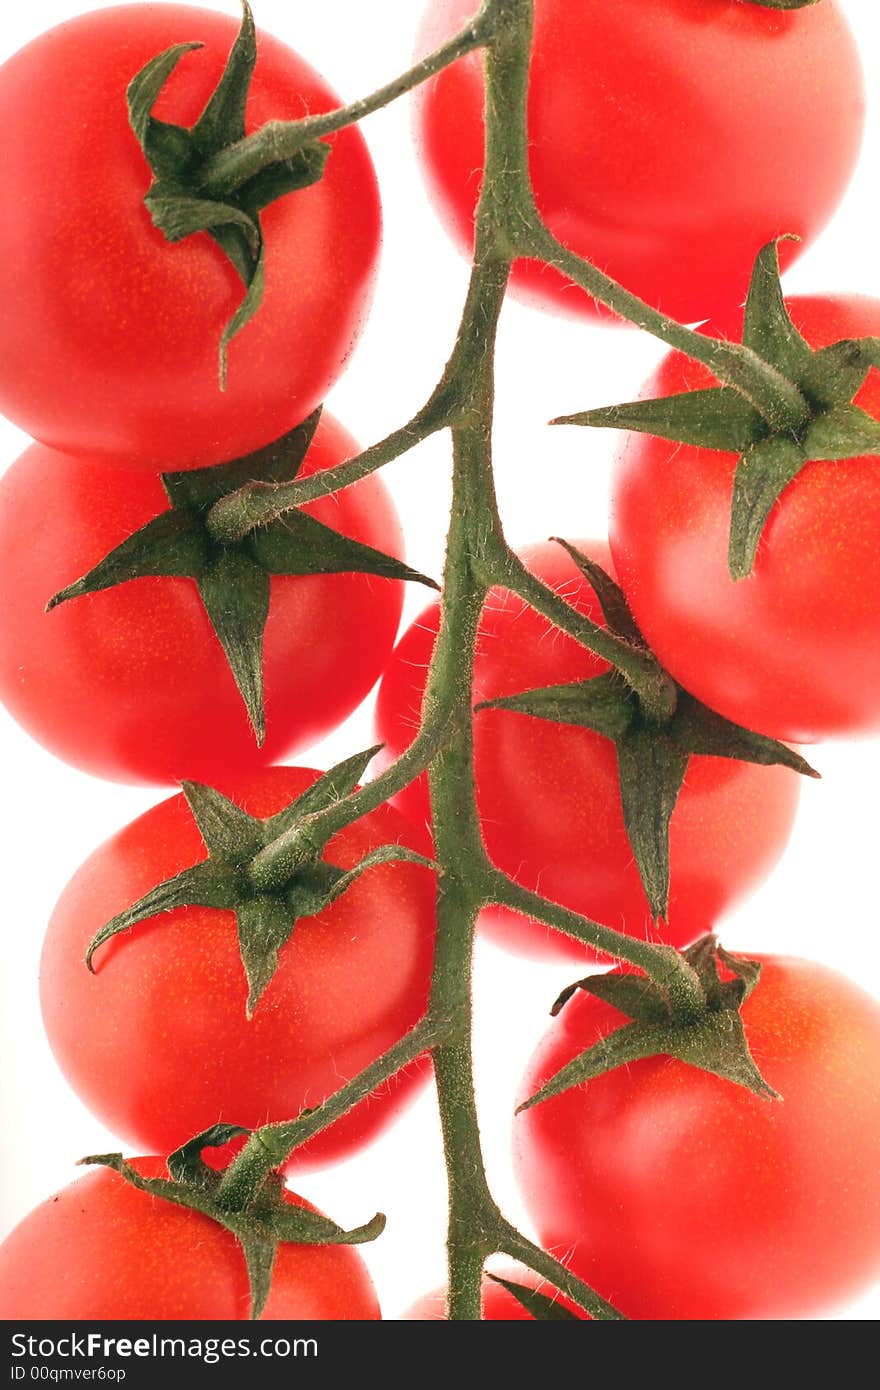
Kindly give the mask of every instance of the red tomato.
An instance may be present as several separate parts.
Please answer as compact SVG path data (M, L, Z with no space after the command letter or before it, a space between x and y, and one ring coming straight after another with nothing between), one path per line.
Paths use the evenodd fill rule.
M130 467L182 469L242 456L286 433L321 401L350 353L369 304L380 235L380 210L374 173L362 136L352 127L333 137L332 152L321 182L280 199L261 215L266 251L266 288L262 308L231 344L227 390L218 389L218 347L221 333L243 298L243 284L227 258L205 233L171 246L153 225L143 201L152 175L127 119L126 86L148 61L178 42L201 40L206 47L183 58L154 109L159 119L192 126L218 82L239 26L236 19L186 5L128 5L96 11L60 25L29 44L0 69L0 125L4 132L4 184L8 206L0 230L0 410L46 445ZM271 37L261 35L248 108L248 133L272 119L290 120L338 106L338 98L300 57Z
M102 1122L134 1148L167 1153L219 1120L251 1127L295 1117L305 1108L317 1105L401 1038L425 1012L434 950L433 877L421 866L397 863L370 869L326 911L299 921L250 1023L245 1016L247 989L233 913L194 906L163 914L109 941L95 956L95 976L83 964L87 946L99 927L159 883L207 857L199 832L181 795L151 809L101 846L74 875L55 908L41 958L41 1000L48 1039L71 1085ZM388 1125L427 1073L421 1060L304 1147L294 1158L297 1168L335 1160L357 1149ZM325 857L347 869L378 844L399 842L422 848L417 835L393 808L383 806L331 839ZM264 817L283 809L319 776L305 769L273 768L246 782L224 782L221 789L252 814Z
M484 1277L481 1293L483 1320L534 1320L519 1301L503 1286ZM548 1297L557 1299L566 1309L585 1320L588 1316L568 1300L563 1297L550 1285L533 1272L522 1269L496 1271L510 1281L541 1292ZM404 1315L404 1320L446 1320L446 1288L438 1288L420 1298Z
M267 739L258 749L241 697L192 579L145 578L68 602L47 615L44 610L52 594L87 571L113 547L169 506L158 475L114 472L33 445L0 482L0 588L6 596L0 627L0 697L14 717L51 752L90 772L121 781L169 784L187 776L208 782L268 765L309 745L342 721L364 698L387 662L399 624L403 589L398 581L360 574L273 577L264 648ZM395 511L382 482L371 477L335 496L308 505L305 510L339 531L382 550L401 553L402 539ZM357 444L325 413L300 476L332 466L357 452Z
M620 578L640 627L662 662L689 691L734 721L783 740L811 741L835 734L864 732L880 725L880 464L876 458L809 463L786 489L770 513L751 576L732 582L726 564L735 456L631 434L621 452L612 498L611 545ZM880 302L855 296L794 298L787 303L794 322L813 347L824 347L839 339L880 334ZM666 358L644 391L654 397L715 384L704 368L675 353ZM855 402L880 419L880 378L872 371ZM742 315L708 330L738 339Z
M583 728L555 724L506 710L483 710L475 718L477 796L487 848L494 862L529 888L606 924L639 937L656 935L623 823L615 750L609 741ZM796 774L779 767L758 767L723 758L693 758L671 824L671 887L665 940L683 946L699 935L764 877L784 848L793 820L799 792ZM474 703L536 687L584 680L609 668L511 594L493 590L482 618L474 685ZM377 735L386 743L386 757L399 754L414 736L438 619L437 605L425 611L402 638L381 685L377 709ZM516 916L497 912L484 914L486 928L501 944L532 954L584 961L584 947L559 933ZM531 569L593 620L603 621L594 593L559 545L543 544L523 553ZM430 818L425 779L403 792L397 802L415 821ZM607 569L612 563L603 544L577 542Z
M838 1303L880 1274L880 1208L876 1182L880 1153L880 1006L846 978L808 961L766 957L759 984L741 1010L749 1043L763 1074L784 1099L772 1103L717 1077L664 1057L634 1062L522 1113L515 1122L519 1176L542 1241L550 1249L563 1250L570 1267L631 1318L642 1320L765 1319L808 1316ZM537 1050L521 1095L530 1096L568 1061L628 1020L611 1006L581 993L568 1004Z
M787 13L736 0L538 0L529 94L529 164L539 211L562 242L662 311L690 323L745 299L753 260L762 246L781 232L797 233L803 242L780 247L786 265L821 231L840 199L856 160L862 130L864 97L858 56L851 34L836 2ZM419 92L416 125L426 173L440 211L457 242L469 248L483 165L483 87L481 57L475 54L458 61ZM596 305L559 273L536 262L520 262L512 280L521 297L540 305L591 314ZM420 37L420 51L428 51L455 33L477 9L476 0L432 0Z
M136 1190L119 1175L107 1169L95 1169L34 1209L0 1246L0 1320L32 1320L248 1320L250 1300L244 1255L232 1234L206 1216ZM353 1247L284 1244L278 1246L270 1296L262 1316L264 1320L375 1320L381 1317L373 1285L362 1257ZM167 1176L164 1159L148 1158L136 1160L137 1170L147 1177ZM315 1209L292 1192L286 1197L290 1204Z

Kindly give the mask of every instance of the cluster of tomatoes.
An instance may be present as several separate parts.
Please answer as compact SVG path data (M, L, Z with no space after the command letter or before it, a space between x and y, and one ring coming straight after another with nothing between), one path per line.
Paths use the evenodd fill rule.
M143 204L151 173L125 111L127 85L157 54L198 39L154 96L155 121L193 128L219 84L237 28L233 20L172 4L103 9L45 34L0 70L0 120L17 207L0 229L0 409L37 439L0 483L0 697L19 722L56 755L103 777L161 785L197 778L261 822L280 814L319 781L319 772L279 765L345 719L381 676L376 728L391 759L415 736L440 607L427 608L392 652L402 609L401 581L372 572L271 573L262 653L266 738L258 744L241 690L189 569L141 569L45 612L48 602L168 510L166 479L252 455L306 420L343 368L367 309L381 228L377 188L364 140L353 126L333 135L323 177L262 209L266 285L261 307L231 342L225 391L218 388L217 339L243 294L235 263L205 234L171 245ZM519 1172L543 1242L630 1318L795 1316L841 1299L880 1267L880 1213L873 1178L880 1155L880 1009L854 985L813 964L771 958L742 1011L750 1046L780 1105L668 1057L643 1059L529 1109L516 1120ZM663 311L735 339L756 251L783 231L811 238L832 212L854 163L862 120L858 60L835 0L783 13L756 0L538 0L530 98L532 172L539 209L557 235ZM156 806L98 848L65 889L49 925L40 978L45 1027L62 1070L97 1118L139 1153L167 1155L223 1118L249 1128L295 1117L364 1069L416 1025L428 1004L434 937L434 875L418 862L378 863L322 910L300 918L253 1010L233 911L200 902L157 914L86 954L103 925L208 857L200 826L181 794ZM880 476L875 459L809 462L771 511L752 576L735 583L727 567L734 455L646 436L631 436L616 469L610 543L586 548L619 581L650 648L681 686L738 725L793 742L867 731L880 723ZM694 756L671 822L669 909L654 923L624 825L614 746L596 732L494 708L475 714L476 793L489 855L519 883L603 923L685 947L766 875L784 848L796 811L797 777L789 768ZM249 1307L247 1272L232 1234L197 1212L159 1202L102 1168L35 1210L0 1247L0 1316L11 1317L241 1318ZM482 615L473 704L540 687L588 681L609 667L508 591L493 591ZM423 157L445 218L469 242L482 158L481 58L466 56L419 91ZM280 1245L266 1318L375 1318L380 1314L365 1265L350 1247ZM300 57L262 36L247 102L247 129L332 109L337 99ZM382 845L430 850L430 814L424 778L329 840L324 857L346 871ZM350 1155L387 1125L429 1072L422 1058L294 1153L295 1171ZM341 535L392 557L402 545L393 505L373 476L301 509ZM523 1095L626 1020L611 1005L578 993L547 1035ZM829 297L791 301L788 312L812 348L880 333L880 303ZM595 591L565 549L546 543L523 552L526 565L580 613L604 621ZM583 946L498 909L480 927L512 950L584 962ZM513 286L534 302L592 314L597 308L554 270L529 262L515 268ZM299 476L325 471L358 451L342 426L323 416ZM673 354L647 389L661 397L714 384L705 370ZM474 0L434 0L422 41L433 49L473 15ZM530 1316L502 1285L486 1285L486 1317ZM855 399L880 419L876 372ZM439 1315L430 1298L412 1316Z

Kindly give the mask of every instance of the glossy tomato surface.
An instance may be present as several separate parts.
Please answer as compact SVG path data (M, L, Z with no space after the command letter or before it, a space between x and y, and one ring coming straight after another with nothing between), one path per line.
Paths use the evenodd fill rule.
M246 1017L247 988L233 913L194 906L164 913L112 939L96 953L94 976L83 965L87 946L100 926L158 884L207 857L199 832L181 795L152 808L100 847L73 877L55 908L43 950L40 985L45 1027L56 1058L75 1091L106 1126L133 1148L166 1154L218 1121L252 1127L296 1117L304 1108L318 1105L400 1039L424 1014L429 988L434 936L433 875L418 865L395 863L370 869L328 909L298 922L250 1022ZM388 1125L428 1072L421 1060L297 1152L294 1163L301 1167L334 1161L359 1148ZM333 837L325 853L329 862L348 869L379 844L402 843L422 849L421 840L393 808L383 807ZM219 788L253 815L268 817L291 803L319 774L304 769L274 768L244 782L222 782Z
M624 826L613 744L587 729L557 724L505 710L481 710L475 716L476 788L484 836L492 860L519 882L602 923L640 937L656 935ZM671 825L671 890L665 940L686 945L762 880L782 851L791 828L799 792L797 775L780 767L757 767L724 758L692 758ZM608 667L505 590L492 591L480 624L473 703L533 688L590 679ZM438 623L436 604L424 612L403 636L380 687L376 728L388 758L409 745L418 726L421 699ZM500 943L525 953L584 960L584 947L568 938L513 914L484 913L484 925ZM547 543L522 552L531 570L597 623L603 618L592 590L560 546ZM402 793L397 802L414 820L429 821L428 793L423 779ZM577 542L607 569L611 563L606 546L593 542Z
M221 334L243 298L243 282L207 233L171 245L153 225L144 202L152 174L127 118L126 85L147 62L175 44L199 40L205 47L184 56L155 105L156 118L188 127L195 123L216 85L239 27L236 18L178 4L137 5L101 9L62 24L30 43L0 69L0 127L4 132L5 211L0 236L0 410L34 437L54 447L124 467L189 468L238 457L279 437L309 414L338 376L357 336L369 304L380 235L380 211L374 171L361 135L353 127L335 136L324 176L317 184L283 197L261 214L265 245L265 293L261 309L230 345L227 389L219 387L218 348ZM339 99L303 59L269 36L259 35L257 63L247 109L248 134L272 119L290 120L335 107Z
M106 1169L95 1169L34 1209L0 1246L0 1318L7 1320L248 1320L250 1304L246 1267L241 1248L232 1234L206 1216L136 1190L120 1176ZM284 1244L278 1247L269 1299L262 1315L264 1320L373 1320L381 1317L373 1285L361 1255L352 1247ZM164 1159L146 1158L134 1163L145 1177L168 1177ZM288 1202L314 1210L305 1200L290 1192Z
M772 1102L678 1061L658 1057L629 1064L523 1112L515 1120L516 1157L521 1184L542 1241L626 1315L639 1320L762 1319L804 1317L830 1309L880 1275L880 1199L876 1183L880 1153L880 1005L853 983L824 967L799 959L767 958L759 983L741 1011L751 1051L766 1079L783 1098ZM610 1005L580 993L567 1005L539 1047L523 1084L523 1100L573 1058L628 1020Z
M864 98L858 54L844 17L834 1L790 12L729 0L537 0L528 110L530 168L539 211L562 242L654 306L687 323L706 317L744 300L753 259L764 243L787 231L803 238L780 248L785 265L816 236L835 208L852 172L861 138ZM456 63L419 91L416 132L426 174L440 211L457 242L469 248L483 165L483 88L481 56L474 53ZM533 262L520 262L512 280L522 297L544 306L591 314L595 304L559 273ZM419 50L427 52L451 36L477 11L477 0L431 0L420 36Z
M611 546L620 578L638 622L659 658L686 688L732 720L778 738L807 742L831 735L864 733L880 726L880 463L873 457L809 463L773 505L751 575L734 583L726 565L736 456L630 434L621 451L612 493ZM843 339L880 334L880 301L857 296L792 298L787 305L797 327L815 348ZM651 398L715 384L705 369L676 353L666 358L643 392ZM872 370L855 402L880 419L880 377ZM739 339L740 316L709 327L711 332Z
M484 1320L535 1320L514 1295L501 1285L484 1276L481 1291L482 1316ZM568 1300L564 1298L545 1281L531 1271L505 1268L496 1272L509 1281L537 1290L547 1297L559 1301L564 1308L585 1320L587 1315ZM404 1315L404 1320L446 1320L446 1289L442 1287L433 1290L414 1303Z
M158 475L110 471L36 445L27 450L0 483L0 697L13 716L52 753L92 773L120 781L168 784L187 777L208 782L265 766L310 745L343 720L367 694L386 664L398 629L403 595L401 582L362 573L273 577L264 645L267 738L259 749L225 656L192 579L160 577L140 579L45 610L49 597L90 569L115 546L169 506ZM402 554L402 537L393 504L379 479L369 478L337 495L309 504L304 510L342 533L389 553ZM325 413L299 476L327 468L356 453L358 446L342 427Z

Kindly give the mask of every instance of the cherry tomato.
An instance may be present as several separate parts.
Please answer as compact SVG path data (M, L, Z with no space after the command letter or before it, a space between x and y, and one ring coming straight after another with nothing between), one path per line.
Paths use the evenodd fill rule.
M570 1267L631 1318L654 1320L766 1319L807 1316L831 1307L880 1274L880 1212L876 1184L880 1149L880 1006L853 983L824 967L802 960L768 957L758 985L741 1009L748 1041L763 1074L784 1099L769 1102L732 1083L663 1056L637 1061L525 1111L515 1120L518 1172L543 1244L564 1254ZM627 1021L615 1008L581 992L568 1004L539 1047L523 1085L523 1100L579 1053Z
M71 880L53 911L41 963L41 1000L48 1039L72 1087L105 1125L135 1149L167 1153L220 1120L251 1127L290 1118L321 1102L401 1038L425 1013L434 940L433 876L419 865L392 863L370 869L329 908L298 922L250 1022L246 1018L247 986L232 912L193 906L162 914L107 942L96 955L94 976L83 965L87 946L101 926L156 885L207 857L201 836L181 795L160 803L98 848ZM427 1063L419 1061L295 1153L295 1166L331 1162L356 1150L388 1125L427 1074ZM349 869L376 845L399 842L423 849L418 836L392 807L382 807L333 837L325 854L330 863ZM303 769L274 767L247 781L221 783L221 790L255 816L268 817L291 803L319 774Z
M845 20L834 1L787 13L736 0L537 0L528 110L530 168L538 209L560 240L654 306L686 323L704 318L744 299L754 258L765 243L783 232L797 233L803 242L781 247L784 265L818 234L838 204L854 166L862 131L864 95L857 51ZM469 248L483 165L483 85L481 55L472 53L419 90L416 129L427 179L443 219L460 245ZM591 314L597 306L558 272L531 260L516 266L512 283L523 299L547 307ZM456 33L477 10L476 0L432 0L421 32L419 48L426 53Z
M33 1210L0 1246L0 1318L7 1320L199 1320L248 1320L250 1299L244 1256L233 1235L208 1217L139 1191L114 1172L104 1168L91 1171ZM264 1320L373 1320L381 1317L373 1285L361 1255L351 1246L310 1246L282 1243L278 1248ZM144 1157L133 1165L145 1177L167 1176L164 1160ZM315 1210L305 1200L289 1192L289 1203Z
M482 1316L484 1320L534 1320L521 1303L504 1286L484 1276L481 1289ZM557 1299L564 1308L585 1320L588 1316L533 1272L521 1269L497 1271L506 1279L531 1289L538 1290L547 1297ZM404 1315L404 1320L446 1320L446 1289L442 1287L433 1290L418 1300Z
M260 750L227 661L191 578L145 578L69 601L47 615L45 605L52 594L86 572L117 544L169 506L158 475L114 472L33 445L0 481L0 586L7 597L0 627L0 698L15 718L51 752L92 773L121 781L169 784L187 776L208 782L272 763L312 743L344 719L366 695L387 662L401 617L402 587L398 581L362 574L273 576L264 645L267 739ZM334 529L381 550L401 553L402 539L395 511L382 482L369 478L335 496L308 505L305 510ZM325 413L299 476L326 468L358 452L356 443Z
M523 885L605 924L639 937L656 935L624 826L614 748L609 741L585 729L557 724L505 710L482 710L475 717L476 788L484 836L493 861ZM683 946L700 934L763 878L784 848L793 820L799 791L796 774L780 767L759 767L725 759L693 757L671 824L671 888L664 940ZM510 593L493 590L482 616L474 685L474 704L540 686L585 680L609 668ZM439 616L436 604L424 612L403 637L381 684L377 708L377 733L388 757L399 754L413 739ZM584 947L561 934L517 916L496 911L484 914L484 926L501 944L530 954L584 960ZM530 568L578 609L600 623L603 618L593 592L561 547L546 543L522 552ZM430 819L425 779L402 792L397 803L414 821ZM612 565L606 547L595 542L577 542L607 569Z
M334 136L324 176L318 183L279 199L261 214L267 256L263 307L231 343L226 391L219 389L218 348L221 334L243 298L243 284L221 249L204 233L172 245L152 224L144 200L152 175L127 118L126 87L146 63L176 43L199 40L205 47L184 56L155 105L157 119L194 125L220 77L239 26L235 18L177 4L113 6L58 25L20 51L0 69L0 123L4 132L4 183L7 205L0 232L0 410L34 437L56 448L128 467L184 469L242 456L284 434L310 413L340 373L360 330L370 299L380 235L380 210L374 173L362 136L352 127ZM247 110L248 133L272 119L289 120L334 108L339 100L304 60L270 36L261 35Z
M875 729L880 723L880 465L875 458L809 463L785 490L770 513L751 576L735 583L728 575L727 556L735 456L631 434L620 454L612 501L611 546L623 587L646 638L674 676L703 701L738 723L778 738L802 742ZM880 302L855 296L793 298L787 305L797 327L815 348L843 339L880 334ZM666 358L644 391L652 397L715 384L705 369L676 354ZM880 419L880 378L872 371L855 402ZM725 337L739 338L742 315L709 328Z

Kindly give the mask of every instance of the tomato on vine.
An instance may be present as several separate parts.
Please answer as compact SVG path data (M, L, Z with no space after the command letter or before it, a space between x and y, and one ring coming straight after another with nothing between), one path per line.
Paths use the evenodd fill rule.
M738 454L632 433L620 454L613 486L610 543L620 580L641 629L664 665L695 695L730 718L778 738L808 742L832 735L866 733L880 725L880 463L876 457L840 454L807 462L782 491L769 512L749 575L733 579L729 567L731 504ZM854 296L793 297L786 305L795 328L815 350L880 335L880 302ZM679 354L668 355L645 388L644 397L674 399L680 393L704 390L717 384L704 368ZM855 397L855 405L880 420L880 376L871 369ZM740 338L742 314L729 316L707 329L721 337Z
M754 256L765 242L784 232L795 233L808 245L827 222L848 183L860 144L864 99L858 54L844 17L834 0L785 13L741 0L537 0L528 97L529 163L536 204L553 234L635 294L683 323L706 318L744 299ZM421 88L417 98L417 130L427 177L442 216L459 244L470 249L484 157L482 64L479 54L469 54ZM551 266L529 259L515 265L512 284L519 296L540 306L592 314L598 307ZM456 32L478 9L477 0L431 0L418 45L425 53ZM794 243L786 244L786 265L798 253Z
M420 864L378 861L410 855L421 838L392 807L381 807L332 836L324 851L282 880L276 893L261 893L248 884L246 867L262 843L263 824L291 806L286 825L351 789L367 757L344 764L346 781L298 768L275 768L220 784L234 801L188 784L191 811L181 795L160 803L98 848L72 879L55 908L42 952L41 995L44 1023L54 1054L75 1091L110 1130L141 1150L166 1153L223 1117L254 1128L271 1121L292 1120L305 1108L315 1106L376 1059L419 1022L427 1006L434 940L434 880ZM357 1150L389 1124L428 1073L420 1060L296 1152L297 1166L334 1161ZM349 883L366 855L373 866ZM93 941L113 918L114 930Z
M395 578L351 570L354 566L407 577L406 567L385 552L401 553L402 539L395 510L382 482L374 476L334 496L318 500L241 547L228 549L228 583L221 588L213 549L195 524L193 535L180 533L179 517L192 517L188 498L173 512L159 475L106 470L35 444L0 481L0 585L10 597L0 629L0 698L16 719L51 752L92 773L122 781L168 784L186 776L211 781L256 770L306 747L343 720L365 696L384 668L398 629L403 587ZM173 559L161 548L138 569L125 552L110 579L114 587L84 592L46 613L47 603L143 528L159 527L162 519L175 528ZM316 429L298 477L307 477L357 453L357 445L339 424L325 415ZM244 584L251 577L266 593L268 613L253 621L252 662L242 655L247 605ZM259 747L253 721L264 710L265 740ZM238 686L230 665L229 646L244 668ZM216 580L206 602L195 579ZM209 556L206 568L199 570L202 549ZM189 563L189 544L196 549L196 563ZM232 622L238 604L244 616Z
M363 138L353 126L230 189L210 187L211 159L270 121L292 121L339 105L332 91L302 58L268 35L254 35L248 10L236 48L237 23L230 17L178 4L116 6L88 13L42 34L0 68L0 123L4 132L7 213L0 229L0 410L34 437L54 448L127 468L178 469L199 467L250 453L296 425L321 401L352 350L369 304L380 237L380 210L375 176ZM135 75L178 44L176 62L161 68L164 84L143 86L130 118L125 97ZM218 349L232 331L225 390L219 388ZM209 109L231 51L233 80Z
M613 1301L625 1316L640 1320L716 1320L801 1317L834 1307L880 1274L880 1211L875 1190L880 1144L880 1005L859 987L825 967L793 958L763 957L760 979L741 1008L745 1037L763 1076L782 1098L766 1099L728 1080L664 1055L635 1060L534 1105L515 1119L515 1149L521 1185L544 1246L563 1254L573 1270ZM536 1052L524 1082L523 1101L584 1051L628 1022L613 1004L579 991L565 1006Z
M136 1189L119 1174L104 1168L87 1174L30 1212L0 1246L0 1318L12 1321L39 1319L79 1322L92 1320L195 1321L247 1320L250 1316L251 1294L245 1260L233 1234L198 1210L189 1210ZM264 1320L373 1320L381 1317L374 1287L362 1257L349 1246L284 1243L278 1245L268 1300L261 1315ZM134 1171L149 1181L163 1177L165 1162L153 1157L135 1160ZM310 1204L289 1190L284 1197L288 1210L317 1214Z
M657 935L624 821L614 745L592 729L530 717L504 709L481 709L475 716L475 785L485 843L492 860L520 884L602 923L639 937ZM669 829L669 898L662 939L681 946L694 939L761 881L782 852L792 825L798 797L797 777L784 767L762 767L722 757L692 757ZM530 687L562 685L599 677L609 667L521 600L501 589L492 591L480 622L472 703L514 695ZM408 747L418 727L422 696L438 623L437 606L427 609L404 634L380 686L375 727L389 759ZM583 960L585 947L558 932L498 909L485 909L481 920L485 930L502 945L531 954ZM530 569L581 613L601 623L602 611L593 589L561 546L546 543L522 552ZM430 815L426 782L423 778L400 793L395 802L413 819L428 823ZM606 547L592 541L587 547L592 558L610 569Z

